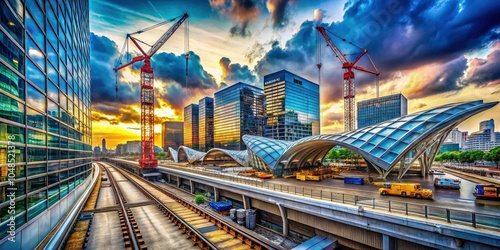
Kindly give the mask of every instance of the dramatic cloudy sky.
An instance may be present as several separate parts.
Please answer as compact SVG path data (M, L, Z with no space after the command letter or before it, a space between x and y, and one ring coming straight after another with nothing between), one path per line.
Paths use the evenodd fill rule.
M197 102L205 96L210 96L221 87L240 81L262 86L264 75L284 68L318 83L317 56L317 32L314 27L319 25L347 40L347 42L332 36L335 44L352 59L361 50L347 43L351 42L362 48L366 48L380 71L380 95L403 93L409 100L409 113L447 103L476 100L500 101L500 24L498 20L500 1L373 1L343 0L339 1L293 0L151 0L139 1L95 0L91 3L91 71L93 134L94 145L98 145L103 138L107 139L109 148L113 148L119 143L140 138L139 71L141 63L124 69L116 76L112 69L118 58L126 35L185 13L189 13L189 78L185 77L185 30L183 25L152 59L156 78L155 87L156 95L155 124L169 120L183 120L183 106ZM343 130L342 72L340 63L321 37L321 91L321 133L331 133ZM363 72L356 72L356 101L375 98L375 77ZM478 121L494 118L500 124L500 105L462 123L458 128L472 132L478 130ZM135 36L146 44L153 44L170 25L166 25ZM155 125L155 144L161 146L160 125ZM368 68L372 67L365 57L358 65ZM138 53L130 43L129 51L132 56ZM115 94L116 77L119 84L118 97Z

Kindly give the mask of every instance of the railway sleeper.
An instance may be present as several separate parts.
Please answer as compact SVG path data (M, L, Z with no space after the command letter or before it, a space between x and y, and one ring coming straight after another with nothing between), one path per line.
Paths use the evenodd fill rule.
M253 241L248 238L244 238L246 239L243 239L243 242L247 245L252 246L253 242Z

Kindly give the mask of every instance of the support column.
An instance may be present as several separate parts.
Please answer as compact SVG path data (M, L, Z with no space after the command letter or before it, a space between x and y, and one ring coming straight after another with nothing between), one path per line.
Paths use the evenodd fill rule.
M189 180L190 184L190 190L191 194L194 194L195 189L194 184L195 183L191 180Z
M180 188L181 182L180 183L180 178L181 177L177 176L177 183L176 184L177 188Z
M242 195L242 198L245 211L247 209L251 209L250 198L244 195Z
M171 184L171 179L170 174L167 174L167 180L168 184Z
M289 230L289 226L288 221L286 208L282 205L284 204L276 203L280 212L280 213L282 220L283 235L286 236L288 236Z
M213 186L214 190L214 198L215 202L221 201L220 200L220 190L218 188L214 187Z
M395 238L384 234L383 236L382 234L383 239L382 240L382 250L395 250L396 248L396 243Z

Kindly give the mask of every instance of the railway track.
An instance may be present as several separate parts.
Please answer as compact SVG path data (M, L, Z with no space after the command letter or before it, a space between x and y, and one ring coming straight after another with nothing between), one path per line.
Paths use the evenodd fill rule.
M98 235L109 233L115 236L111 241L119 243L113 228L107 232L99 232L100 228L108 228L97 221L108 221L112 224L119 224L122 246L126 249L194 249L198 248L205 249L273 249L280 248L251 235L212 212L194 205L192 201L181 197L141 178L112 165L107 163L98 162L105 170L117 204L107 204L107 206L98 206L93 210L94 214L92 225L89 230L89 236L86 245L88 249L94 249L103 243L93 244L94 239L100 242ZM181 247L182 239L192 243L188 247ZM120 249L119 244L113 245ZM170 228L160 228L168 225ZM176 228L175 233L171 227ZM179 237L182 233L185 237ZM104 181L102 187L106 186ZM97 218L100 214L102 218Z

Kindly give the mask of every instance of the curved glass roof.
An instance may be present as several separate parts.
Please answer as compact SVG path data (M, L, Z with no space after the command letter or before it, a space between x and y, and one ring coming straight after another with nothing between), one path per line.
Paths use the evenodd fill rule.
M332 145L339 145L347 148L357 153L374 164L386 170L392 167L407 153L423 141L430 138L446 129L452 130L457 124L473 115L495 106L499 102L484 103L481 101L449 104L386 121L378 124L347 132L337 134L325 135L318 135L304 138L296 141L288 145L278 159L269 162L273 170L279 162L289 160L297 151L305 149L305 145L309 148L315 145L332 147Z
M244 143L246 144L249 150L251 150L269 166L275 166L278 160L285 150L292 142L285 141L262 137L249 135L244 135L242 138Z
M239 164L239 165L244 166L248 166L248 151L246 150L240 151L232 150L228 150L217 148L213 148L208 151L204 156L202 160L203 161L215 156L216 155L221 153L231 158Z
M170 147L168 148L170 156L174 162L178 162L178 153L174 148Z
M186 154L187 158L187 160L189 163L193 163L197 161L201 161L203 157L204 157L206 153L195 150L185 146L180 146L178 150L178 160L181 153L182 153Z

